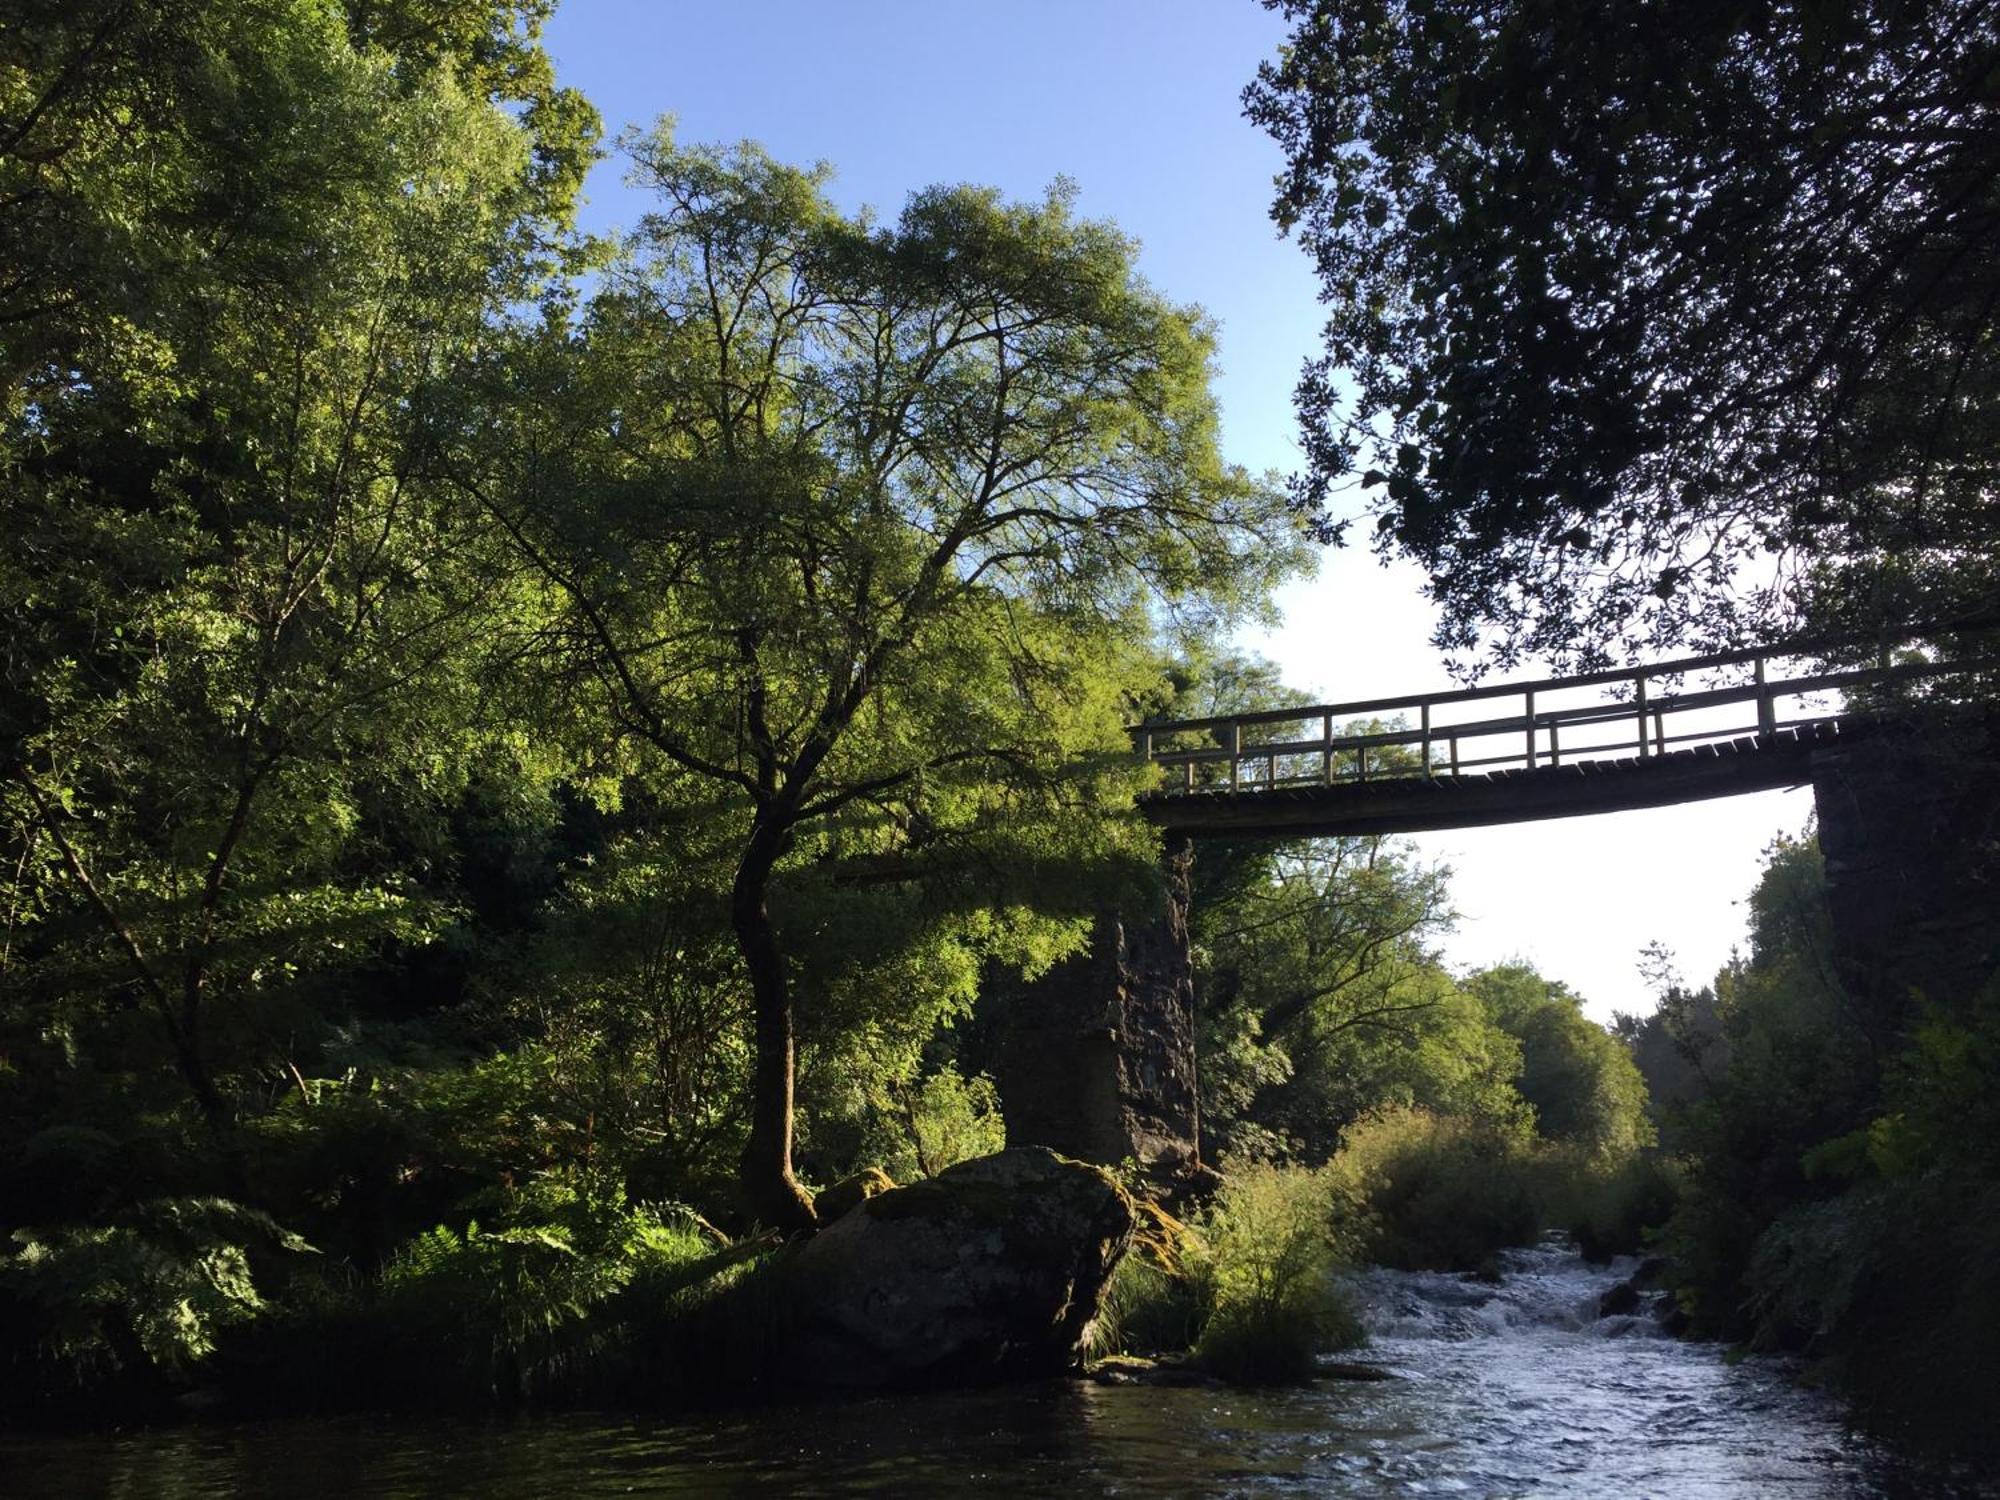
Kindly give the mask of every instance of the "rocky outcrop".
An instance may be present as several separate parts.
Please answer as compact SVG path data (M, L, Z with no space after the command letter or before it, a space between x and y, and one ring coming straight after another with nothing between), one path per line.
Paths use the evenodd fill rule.
M836 1182L814 1196L815 1214L822 1225L829 1224L860 1206L866 1200L895 1189L896 1183L880 1167L870 1167Z
M1640 1309L1641 1299L1639 1291L1631 1282L1622 1282L1612 1287L1601 1296L1598 1303L1598 1314L1600 1318L1634 1314Z
M797 1249L785 1271L788 1331L784 1364L790 1378L800 1383L849 1387L981 1382L1008 1377L1059 1373L1075 1366L1103 1289L1135 1225L1132 1202L1104 1171L1039 1148L1016 1148L951 1167L938 1177L868 1197Z

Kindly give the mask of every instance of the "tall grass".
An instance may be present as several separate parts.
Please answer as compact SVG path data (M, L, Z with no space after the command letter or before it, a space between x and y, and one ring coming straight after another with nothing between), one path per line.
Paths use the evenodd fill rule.
M1361 1342L1361 1329L1337 1282L1358 1243L1355 1208L1331 1172L1259 1163L1236 1166L1226 1173L1215 1201L1186 1224L1149 1208L1137 1242L1118 1267L1107 1290L1093 1346L1098 1352L1175 1353L1190 1350L1203 1369L1238 1383L1271 1383L1310 1378L1319 1354Z
M1201 1220L1194 1275L1207 1314L1193 1350L1204 1367L1228 1379L1246 1383L1286 1381L1310 1377L1320 1352L1357 1345L1364 1338L1358 1320L1336 1283L1336 1273L1357 1248L1354 1206L1337 1177L1328 1171L1259 1164L1235 1169Z

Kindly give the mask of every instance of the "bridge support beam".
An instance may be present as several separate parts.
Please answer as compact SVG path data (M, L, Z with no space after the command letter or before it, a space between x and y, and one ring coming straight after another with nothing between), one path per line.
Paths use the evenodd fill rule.
M1837 972L1878 1046L1894 1045L1919 998L1952 1010L1962 1009L2000 972L2000 716L1984 715L1956 723L1926 722L1921 728L1883 725L1878 731L1814 752L1812 774Z
M1162 1187L1199 1175L1199 1110L1195 1063L1194 992L1188 930L1192 844L1184 838L1169 838L1165 864L1166 897L1161 910L1141 914L1107 913L1099 918L1089 947L1010 998L995 1059L1009 1145L1038 1144L1098 1164L1136 1163Z

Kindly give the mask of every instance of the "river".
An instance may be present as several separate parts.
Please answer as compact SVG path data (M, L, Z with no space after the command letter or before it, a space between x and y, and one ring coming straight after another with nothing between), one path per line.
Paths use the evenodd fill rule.
M524 1500L546 1497L798 1495L1197 1496L1201 1495L1715 1497L1827 1500L1880 1496L1929 1500L1994 1492L1913 1466L1847 1428L1831 1399L1795 1386L1781 1366L1659 1336L1646 1317L1594 1318L1598 1296L1633 1267L1589 1267L1563 1245L1510 1252L1499 1286L1449 1276L1370 1271L1355 1282L1374 1341L1360 1356L1399 1378L1263 1392L1117 1386L1067 1381L981 1392L923 1394L677 1419L576 1415L482 1423L356 1418L203 1425L71 1438L0 1441L0 1495L206 1500L210 1497L455 1497Z

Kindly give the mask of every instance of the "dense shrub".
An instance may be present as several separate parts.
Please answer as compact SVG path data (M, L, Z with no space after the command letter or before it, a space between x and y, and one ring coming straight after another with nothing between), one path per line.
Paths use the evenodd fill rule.
M1679 1174L1670 1160L1648 1152L1608 1159L1598 1154L1544 1148L1539 1175L1543 1226L1567 1230L1587 1259L1599 1261L1648 1249L1672 1215L1679 1199Z
M714 1280L747 1256L722 1245L685 1209L629 1204L616 1194L587 1195L561 1184L543 1184L494 1204L498 1223L434 1227L400 1248L376 1281L340 1269L294 1282L281 1313L265 1320L231 1362L229 1371L246 1398L291 1406L471 1406L629 1397L634 1368ZM286 1356L308 1346L316 1358L301 1366Z
M1366 1205L1371 1219L1364 1248L1370 1259L1402 1269L1475 1269L1498 1248L1532 1241L1541 1230L1540 1166L1531 1140L1519 1129L1479 1120L1438 1116L1416 1109L1385 1109L1350 1125L1332 1170L1345 1190Z
M1876 1417L1938 1442L1996 1450L2000 1441L1975 1415L1990 1410L2000 1370L2000 1183L1948 1170L1915 1177L1868 1182L1836 1197L1794 1208L1774 1221L1756 1239L1747 1278L1750 1311L1760 1340L1796 1345L1824 1359L1827 1371Z
M15 1408L87 1395L114 1386L143 1395L168 1390L214 1353L221 1331L254 1318L265 1306L250 1274L253 1247L302 1252L310 1248L264 1215L226 1199L153 1199L103 1225L16 1230L14 1253L0 1259L0 1312L9 1331L0 1385Z

